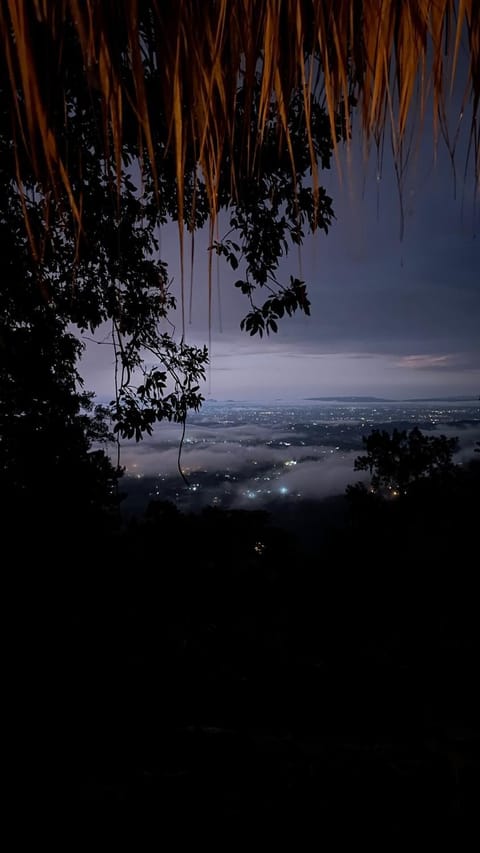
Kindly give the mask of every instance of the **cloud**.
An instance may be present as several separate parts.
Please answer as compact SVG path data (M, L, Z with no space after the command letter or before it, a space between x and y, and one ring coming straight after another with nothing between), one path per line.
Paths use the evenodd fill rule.
M253 429L248 442L243 431L235 430L236 435L225 439L218 431L207 439L196 438L195 444L185 443L181 453L182 468L192 471L237 472L246 471L254 473L255 467L259 469L281 467L294 457L297 463L314 455L323 456L329 449L315 446L303 447L289 447L284 445L279 447L267 446L266 441L272 433ZM167 447L164 442L146 441L139 445L127 444L122 451L122 462L129 472L134 466L145 475L160 473L171 475L177 473L179 435L176 441L172 442L175 446ZM282 433L277 433L276 441L282 441ZM287 432L285 438L292 438ZM263 443L259 437L263 435Z
M211 364L203 394L223 398L265 399L337 394L391 396L427 396L477 392L480 381L480 289L477 282L480 265L480 242L475 237L480 209L474 202L474 186L463 185L455 199L451 166L446 153L439 151L434 167L431 142L415 153L416 162L404 176L405 234L400 240L400 209L390 154L386 152L381 180L377 180L378 165L374 157L366 163L360 146L353 141L344 165L343 181L333 170L319 175L331 195L337 218L327 236L322 233L307 237L299 255L294 250L282 259L278 272L279 281L285 285L292 274L306 280L311 301L311 317L297 314L280 322L278 334L260 340L240 332L240 320L251 308L233 284L243 271L233 272L222 259L215 259L210 328L208 278L208 229L196 235L195 285L193 291L193 323L186 328L187 342L202 345L212 340ZM107 346L88 345L82 365L87 385L107 399L113 399L112 353ZM180 309L170 317L181 335L180 274L176 225L171 223L161 231L160 255L168 263ZM219 219L220 235L230 227L224 212ZM268 292L259 288L255 295L260 305L268 296Z
M207 485L201 489L202 503L211 503L213 497L224 494L226 482L225 475L236 478L228 482L231 505L252 507L267 503L278 497L317 499L343 493L347 485L365 477L354 472L353 465L357 452L337 452L328 447L310 447L294 453L288 453L286 448L278 449L260 448L259 452L250 448L244 448L233 444L223 447L210 447L204 450L188 449L182 454L182 469L193 484L203 471L219 478L218 486ZM150 447L139 454L135 453L124 459L129 475L145 477L161 475L168 478L178 478L177 460L178 452L173 448L161 450Z
M156 428L154 436L140 443L124 442L121 463L127 466L127 475L140 478L152 478L154 483L145 483L144 492L176 500L185 509L211 504L242 508L272 507L282 501L285 507L302 500L316 500L343 494L347 485L363 480L368 482L368 474L354 471L354 460L362 451L361 437L375 427L388 429L400 424L403 430L419 420L423 431L428 434L459 438L460 452L454 459L460 463L472 459L475 442L480 439L479 410L475 403L458 407L445 402L425 405L412 404L408 412L403 403L369 407L352 407L346 404L324 406L305 402L301 408L289 405L267 406L209 404L188 423L181 458L182 469L188 477L190 492L179 477L178 462L181 428L178 424L161 424Z
M315 437L297 423L293 432L289 424L288 411L277 421L265 412L268 423L263 425L253 423L223 424L205 417L205 423L189 424L181 455L181 466L190 481L200 478L206 485L202 490L203 500L207 503L224 488L226 480L230 478L231 501L236 505L250 504L253 498L257 498L256 503L264 502L283 494L295 495L300 492L307 498L319 498L336 493L342 493L348 483L355 479L353 468L355 452L341 451L330 443L336 440L332 431L339 425L330 420L325 422L330 438L325 435L325 443L315 441ZM161 425L155 436L140 443L125 442L122 451L122 462L130 476L145 477L178 478L178 459L180 436L178 425ZM218 489L211 488L211 477L218 478ZM321 419L314 421L318 429L323 429Z
M457 364L459 360L457 356L453 355L405 355L400 358L394 366L405 368L418 370L433 369L450 369Z
M367 481L369 476L354 472L354 460L358 455L358 451L341 453L328 448L323 456L317 460L308 460L298 463L295 467L286 469L274 484L277 492L286 489L286 494L299 494L304 498L319 499L333 495L343 493L348 485L361 479Z

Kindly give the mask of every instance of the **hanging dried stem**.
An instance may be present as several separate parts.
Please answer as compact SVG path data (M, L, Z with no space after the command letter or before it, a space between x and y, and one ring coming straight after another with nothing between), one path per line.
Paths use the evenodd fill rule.
M79 204L70 184L68 168L59 153L55 136L55 122L39 82L46 73L52 87L62 87L63 40L66 26L73 29L81 49L87 85L102 96L104 148L115 164L120 181L124 104L127 98L137 122L141 148L148 156L156 184L156 168L152 122L153 111L160 108L167 121L166 149L173 151L176 167L180 237L182 242L184 177L187 150L195 150L205 180L212 217L215 221L220 164L233 136L238 84L245 89L244 104L253 96L256 73L261 75L255 148L246 145L242 164L231 162L231 187L239 186L239 168L245 174L257 169L265 125L273 102L278 110L279 143L286 148L295 167L285 108L292 88L302 84L305 103L304 119L310 140L310 100L314 87L322 87L333 131L340 102L347 103L353 90L358 101L364 135L378 140L390 124L397 156L414 103L424 108L427 93L432 90L435 132L444 131L446 119L446 98L459 64L459 48L465 44L468 51L465 86L471 105L471 130L477 183L480 173L478 108L480 96L480 3L476 0L266 0L161 0L119 2L115 0L28 0L8 0L0 5L0 36L11 92L11 116L17 138L22 140L39 181L53 189L63 187L78 225L81 219ZM160 72L157 92L147 91L143 56L146 48ZM32 43L34 29L40 25L50 36L50 49L40 62ZM318 186L315 157L310 143L314 189ZM252 120L247 109L244 122Z

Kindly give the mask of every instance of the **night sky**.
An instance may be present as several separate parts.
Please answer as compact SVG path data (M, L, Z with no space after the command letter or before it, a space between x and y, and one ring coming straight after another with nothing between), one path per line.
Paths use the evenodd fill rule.
M465 173L468 127L460 136L455 157L456 179L446 147L441 139L435 156L432 132L427 123L419 142L414 140L402 188L404 227L402 236L400 198L387 137L382 169L378 169L376 151L367 160L357 139L340 153L341 178L336 163L319 178L332 197L336 219L327 237L322 231L306 239L300 255L295 247L282 262L277 277L287 283L290 273L308 282L312 317L301 315L280 321L278 334L266 339L253 338L239 330L240 320L248 311L248 302L232 287L242 270L234 272L222 261L214 259L211 366L203 393L207 398L265 400L335 395L375 395L395 398L476 395L480 392L480 275L479 212L472 159ZM193 298L193 322L186 327L187 342L208 345L207 234L197 232ZM85 383L103 398L111 399L113 386L112 356L108 347L89 346L84 358ZM174 224L161 230L160 257L168 262L175 295L180 291L178 231ZM220 220L219 237L228 229L227 221ZM179 311L174 321L180 335L181 325ZM186 289L188 293L190 275L187 262Z

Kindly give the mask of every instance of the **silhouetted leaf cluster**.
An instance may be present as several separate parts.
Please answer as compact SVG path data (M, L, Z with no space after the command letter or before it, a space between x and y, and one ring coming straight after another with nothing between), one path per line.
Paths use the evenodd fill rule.
M444 477L451 473L454 467L452 456L458 448L458 438L423 434L418 427L414 427L410 432L394 429L392 433L385 431L374 430L369 436L362 438L367 454L357 457L354 464L355 471L369 471L371 476L371 486L373 490L397 496L405 495L410 487L425 478Z

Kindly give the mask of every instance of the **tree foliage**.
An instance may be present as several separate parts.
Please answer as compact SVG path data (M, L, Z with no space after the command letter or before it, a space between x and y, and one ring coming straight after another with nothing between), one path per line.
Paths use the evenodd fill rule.
M436 436L425 436L418 427L414 427L410 432L394 429L391 434L384 430L373 430L371 434L362 440L367 453L356 458L354 465L356 471L370 471L372 490L388 495L398 496L406 494L411 486L426 478L449 475L455 467L451 457L458 448L458 438L448 438L444 435Z
M0 472L2 493L9 498L6 502L7 518L18 516L19 511L28 513L30 521L34 518L45 520L45 513L57 523L64 523L67 516L78 523L87 517L91 522L99 510L110 510L116 505L118 472L100 448L110 435L105 409L93 405L92 395L84 391L77 364L82 345L69 327L69 313L62 308L61 300L68 298L68 267L63 272L65 277L61 286L53 288L62 271L61 257L56 256L56 270L47 280L40 279L25 236L21 200L14 187L8 167L12 147L2 127L0 133L0 249L2 260L2 287L0 291ZM39 207L29 199L28 204L31 213Z
M63 35L68 61L57 72L62 75L61 95L53 86L51 110L56 117L55 143L63 162L67 163L70 189L82 208L82 229L75 234L75 221L66 189L46 192L36 181L34 163L23 146L15 146L9 119L9 72L4 61L0 62L1 135L3 219L13 231L12 287L4 289L1 299L11 299L12 321L23 323L23 289L30 294L37 287L39 309L53 313L63 330L69 324L91 334L107 325L117 376L117 394L110 413L121 436L141 438L159 419L184 421L187 411L201 405L200 383L205 374L207 351L186 344L183 328L176 334L168 318L176 303L171 291L167 267L159 255L158 231L168 221L175 221L192 232L204 226L209 216L208 187L198 173L195 145L186 150L183 172L184 199L178 207L178 177L173 156L168 147L168 119L159 108L151 117L152 158L146 160L139 149L135 109L127 102L124 106L120 151L124 171L119 177L113 160L105 154L101 132L104 105L100 93L92 92L84 72L82 51L73 29L67 26ZM239 284L251 309L241 325L252 334L278 330L277 320L298 310L310 311L305 283L295 279L281 283L275 274L280 260L292 244L302 244L306 228L322 227L326 232L333 218L332 202L323 190L314 194L310 173L309 139L301 115L303 101L299 90L293 91L286 114L296 161L295 173L287 152L278 146L277 127L279 119L272 106L265 127L261 160L256 176L246 172L235 192L230 183L231 160L241 172L245 146L253 145L260 106L261 81L257 79L254 102L246 104L238 97L235 125L230 147L225 150L218 181L218 208L228 210L230 239L219 240L211 246L244 275ZM325 109L311 100L312 138L310 142L322 167L329 167L334 142ZM154 94L162 73L146 51L142 59L146 98ZM37 24L33 29L35 51L41 56L47 52L51 37L45 28ZM266 288L269 297L258 305L253 300L255 288ZM38 85L43 97L47 97L49 80L39 75ZM120 56L120 67L128 78L129 55ZM336 138L346 130L339 115Z
M102 412L93 410L92 397L83 391L79 361L85 335L111 348L116 392L107 414L118 437L141 439L160 419L185 423L187 412L202 405L201 385L208 357L207 348L191 346L170 320L176 306L167 267L160 255L159 231L166 222L175 221L192 233L206 224L209 216L208 186L198 172L195 145L187 146L182 176L184 195L179 206L177 165L168 145L168 117L159 109L151 114L151 157L145 158L138 142L137 115L131 102L124 103L123 132L118 153L123 167L121 176L105 150L101 130L105 109L100 92L92 91L84 72L82 50L73 28L66 26L63 36L67 60L56 70L62 79L61 91L40 73L37 82L41 98L48 98L55 121L55 146L68 171L69 190L61 184L50 190L37 181L34 156L12 135L9 68L5 57L0 59L0 239L4 275L0 296L0 427L3 476L10 489L31 493L34 504L47 477L60 500L68 486L68 460L83 460L85 471L104 465L103 454L93 452L97 440L110 434ZM332 201L322 189L314 193L311 175L310 147L323 168L329 167L334 145L326 110L312 98L310 141L302 118L303 98L299 89L293 91L285 112L295 156L296 170L287 151L278 145L278 115L272 106L265 123L261 160L254 175L245 169L244 149L254 144L261 104L261 80L257 77L253 102L247 104L239 93L231 145L225 149L218 178L218 209L225 211L229 232L210 246L243 276L237 284L248 300L249 311L241 325L251 334L277 331L279 318L299 310L310 312L306 284L299 280L281 281L277 274L278 263L292 245L301 245L307 230L320 227L327 231L333 219ZM142 59L146 98L153 97L163 72L146 52ZM51 36L39 22L32 27L32 46L38 56L47 55ZM105 500L112 492L118 471L106 467ZM71 190L82 209L79 231L68 195ZM232 159L242 179L234 190L230 181ZM345 115L338 113L336 139L346 133ZM119 56L127 80L129 55ZM262 288L267 298L256 299Z

